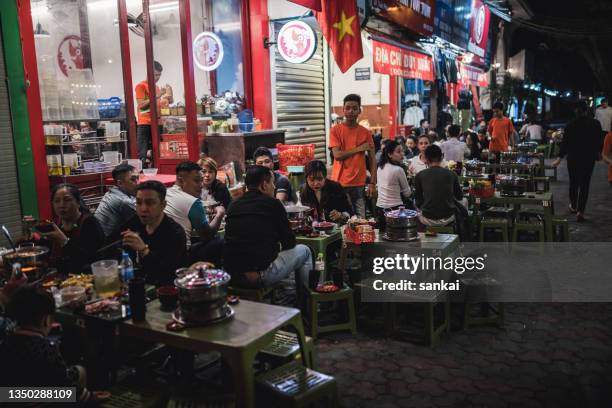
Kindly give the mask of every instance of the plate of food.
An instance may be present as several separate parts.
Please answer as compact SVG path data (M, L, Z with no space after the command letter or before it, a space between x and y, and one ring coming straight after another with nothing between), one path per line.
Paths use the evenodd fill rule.
M336 226L336 224L332 222L324 221L320 222L313 222L312 226L315 230L324 231L329 231L333 230Z

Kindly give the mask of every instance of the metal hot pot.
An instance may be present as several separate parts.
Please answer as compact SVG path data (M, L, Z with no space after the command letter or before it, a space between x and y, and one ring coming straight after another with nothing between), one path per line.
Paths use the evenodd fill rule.
M230 275L226 272L222 270L203 267L192 269L184 268L177 271L177 277L174 282L178 290L179 307L177 311L180 320L185 322L197 324L205 324L217 321L226 317L231 313L231 309L227 304L227 287L230 280Z
M307 206L301 205L290 205L285 207L287 214L292 230L296 231L302 229L306 226L311 222L310 214L313 210L312 208Z
M527 179L519 177L513 176L499 176L497 181L501 189L501 194L505 196L521 196L525 193L527 186Z
M418 225L418 216L416 211L407 209L403 207L400 207L396 210L388 211L384 214L386 226L386 230L384 238L391 241L409 241L418 238L418 233L417 229Z
M469 176L477 176L485 173L486 171L486 163L478 161L479 160L469 160L464 163L464 167L466 170L466 175Z
M19 247L14 251L7 252L2 256L4 268L7 274L10 274L12 270L12 266L17 263L21 264L22 271L27 277L29 281L34 281L39 279L47 273L48 263L49 248L42 246L30 246L28 247Z
M537 152L538 142L529 141L528 142L524 142L517 145L517 147L518 151L524 154L535 153Z

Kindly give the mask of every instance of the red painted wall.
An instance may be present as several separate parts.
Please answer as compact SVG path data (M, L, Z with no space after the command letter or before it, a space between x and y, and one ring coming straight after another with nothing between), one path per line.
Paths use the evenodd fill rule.
M34 37L32 24L30 0L17 0L19 18L20 34L22 45L24 65L24 74L26 82L26 98L27 98L33 161L33 165L36 177L36 188L38 197L39 215L41 219L48 219L52 217L50 191L47 165L44 134L42 124L42 112L40 102L40 96Z
M269 50L263 47L264 39L269 36L268 0L249 0L248 4L249 10L250 46L251 57L253 100L253 108L255 117L261 120L263 129L270 129L272 126L272 120L271 75L270 59Z

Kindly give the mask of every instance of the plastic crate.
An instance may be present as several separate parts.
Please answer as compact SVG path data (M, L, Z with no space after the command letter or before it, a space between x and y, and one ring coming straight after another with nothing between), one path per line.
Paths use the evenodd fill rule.
M283 172L287 172L287 166L304 166L314 159L315 151L315 144L293 145L279 144L276 147L278 151L279 169Z

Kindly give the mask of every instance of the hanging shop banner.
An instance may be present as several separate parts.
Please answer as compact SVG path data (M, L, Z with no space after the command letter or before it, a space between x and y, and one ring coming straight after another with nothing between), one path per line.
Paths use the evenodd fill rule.
M419 79L433 81L434 77L433 59L427 55L374 40L373 45L374 72L411 79Z
M483 63L486 55L490 20L490 9L480 0L473 0L469 40L468 45L468 50L478 57L478 63Z
M436 12L434 22L434 34L442 39L451 43L453 42L453 30L454 8L454 0L437 0L436 5Z
M60 69L64 76L69 77L69 72L75 70L80 70L84 68L84 60L82 50L82 45L81 38L76 35L67 35L60 43L57 52L57 61Z
M218 68L223 59L224 53L223 45L220 38L215 34L211 32L202 32L196 36L193 42L193 56L196 66L203 71L212 71Z
M463 64L459 64L460 66L461 83L466 86L470 86L471 85L483 87L488 87L489 83L486 72L481 69L474 67L470 65Z
M284 60L290 63L298 64L306 62L314 55L317 44L317 40L316 35L312 28L305 22L298 20L288 22L281 27L277 37L277 48L280 55Z
M435 0L372 0L372 7L373 13L386 20L392 22L422 35L429 36L433 34L434 30L435 4Z

